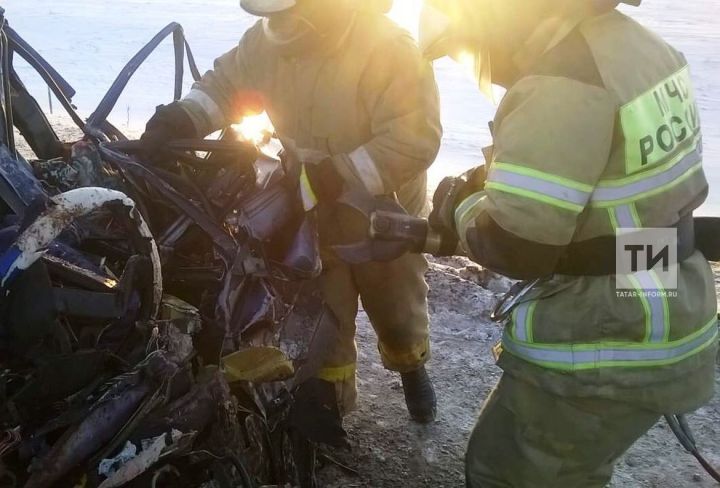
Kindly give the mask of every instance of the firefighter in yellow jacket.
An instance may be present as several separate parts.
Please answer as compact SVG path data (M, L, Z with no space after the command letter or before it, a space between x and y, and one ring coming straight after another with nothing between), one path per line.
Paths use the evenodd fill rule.
M353 211L334 208L332 203L344 187L361 186L374 195L395 194L411 213L420 213L426 201L426 171L437 154L441 136L437 90L430 64L425 60L411 36L384 15L391 1L360 2L356 0L241 0L241 6L250 13L262 17L242 38L237 46L216 60L213 69L206 73L183 100L160 108L148 123L143 139L148 154L161 154L163 144L172 138L201 137L238 120L250 111L266 110L283 145L301 159L312 190L303 194L311 207L319 199L321 241L327 244L356 240L361 225ZM324 246L322 283L325 299L340 321L340 338L317 376L328 383L331 393L338 396L340 414L355 407L355 323L359 297L379 337L379 348L385 367L401 373L407 406L412 419L429 423L435 416L435 393L424 366L429 357L427 290L424 275L427 265L422 256L406 256L389 263L375 263L354 267L342 263Z
M483 407L469 443L466 461L467 485L473 487L604 487L611 478L614 462L664 414L682 414L698 408L712 398L718 333L716 299L711 268L694 244L692 212L704 201L709 188L702 169L702 138L690 72L684 57L660 38L615 9L618 1L598 0L426 0L421 20L421 46L430 58L471 52L480 87L487 92L493 83L507 88L492 125L494 145L487 153L487 164L459 178L444 179L435 196L431 224L444 233L446 250L454 249L458 239L472 258L488 268L528 282L506 312L505 333L497 352L504 375ZM650 239L658 229L676 236L677 272L645 266L619 273L616 267L616 246L625 235ZM674 274L677 284L666 282Z

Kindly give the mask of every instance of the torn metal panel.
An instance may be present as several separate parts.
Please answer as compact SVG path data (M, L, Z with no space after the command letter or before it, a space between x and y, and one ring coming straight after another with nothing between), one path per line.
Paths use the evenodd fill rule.
M117 287L120 282L115 278L104 274L100 274L97 270L90 269L86 266L80 266L61 257L54 255L51 248L48 253L43 255L42 259L54 275L66 281L70 284L97 291L103 291Z
M148 253L153 265L153 284L154 288L153 305L153 315L157 314L162 296L162 278L158 250L151 232L140 213L136 211L134 202L121 192L102 188L79 188L56 196L51 199L53 205L28 226L0 259L0 284L5 287L20 272L27 269L44 254L51 242L71 223L76 219L109 204L119 204L127 208L130 219L136 224L139 235L147 241Z
M44 198L45 195L39 183L33 175L29 165L23 159L12 154L6 146L0 144L0 198L11 212L19 216L23 216L27 208L34 202Z

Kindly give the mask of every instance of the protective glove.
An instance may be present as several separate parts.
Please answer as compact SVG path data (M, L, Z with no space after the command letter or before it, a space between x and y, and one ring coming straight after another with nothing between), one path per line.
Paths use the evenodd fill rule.
M319 203L324 204L332 203L338 199L342 193L344 185L344 180L336 168L334 163L331 158L327 158L316 164L308 163L304 164L301 176L301 191L304 205L306 210L309 210Z
M146 129L140 139L142 144L141 153L142 159L154 165L167 165L175 159L166 145L171 140L199 137L195 127L189 115L177 101L170 104L157 106L155 113L146 124Z
M433 209L429 217L429 223L431 230L439 234L441 239L440 250L436 255L441 256L453 255L459 243L455 219L455 211L462 201L475 192L481 191L484 187L486 176L485 165L473 169L457 177L445 177L438 186L433 197Z

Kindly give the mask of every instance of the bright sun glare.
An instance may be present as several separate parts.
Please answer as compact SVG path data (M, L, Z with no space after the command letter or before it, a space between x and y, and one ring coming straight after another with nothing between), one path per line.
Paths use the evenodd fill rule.
M389 16L400 25L416 37L417 37L417 33L419 17L422 4L421 0L394 0L393 7L390 12Z
M457 55L456 59L459 64L470 74L475 78L476 74L476 56L472 53L468 51L463 51Z
M256 145L262 145L268 142L274 132L274 128L266 112L263 112L257 115L249 116L245 117L238 123L231 126L242 139L253 143Z

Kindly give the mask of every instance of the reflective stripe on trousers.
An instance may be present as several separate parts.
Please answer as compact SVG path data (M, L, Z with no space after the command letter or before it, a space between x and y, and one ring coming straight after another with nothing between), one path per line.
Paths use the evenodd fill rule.
M568 371L576 371L612 367L641 367L662 366L674 364L701 352L718 340L718 318L714 316L703 328L680 340L658 343L609 342L592 344L551 344L525 343L513 338L507 328L503 338L503 347L506 351L527 361L547 368Z
M334 367L326 367L320 368L316 374L317 378L333 383L346 381L355 377L356 373L356 363L348 363L350 364Z
M667 342L670 330L669 325L668 306L662 285L653 271L642 271L628 277L635 286L636 295L640 300L646 317L644 342L660 343ZM532 300L518 304L512 313L512 337L521 342L534 343L533 325L535 309L539 301Z
M318 203L318 199L309 179L305 165L303 163L300 176L300 194L304 210L309 211L313 209Z
M539 300L533 300L521 303L513 312L511 326L506 328L502 342L504 350L527 361L547 368L568 371L575 371L611 367L646 367L670 365L697 354L718 340L718 321L715 315L699 330L681 339L670 341L669 306L661 281L652 270L644 270L627 276L635 288L645 314L645 336L643 342L604 342L585 344L551 344L534 342L533 325L534 312ZM633 205L623 205L608 210L615 229L625 228L637 229L642 227L639 217Z

